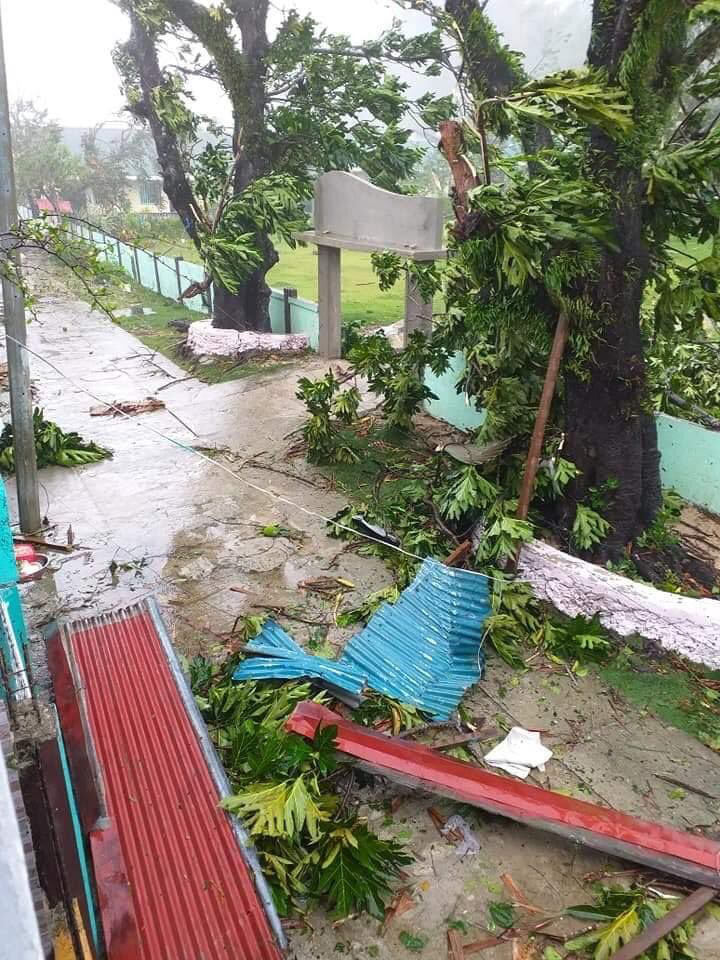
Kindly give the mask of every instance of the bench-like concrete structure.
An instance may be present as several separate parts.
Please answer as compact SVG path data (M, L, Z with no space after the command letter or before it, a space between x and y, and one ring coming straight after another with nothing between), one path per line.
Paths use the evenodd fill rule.
M447 251L442 247L443 225L443 202L438 198L400 195L380 188L355 175L338 171L331 171L320 176L315 185L315 225L313 230L296 233L296 239L317 244L318 254L319 354L327 358L340 358L341 351L341 249L365 251L390 251L409 259L431 261L446 257ZM413 280L409 277L406 286L406 301L404 341L414 329L430 333L432 320L432 304L423 300Z

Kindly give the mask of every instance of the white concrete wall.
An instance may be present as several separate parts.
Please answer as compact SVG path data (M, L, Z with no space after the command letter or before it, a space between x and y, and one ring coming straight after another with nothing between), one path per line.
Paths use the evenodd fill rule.
M24 853L8 779L3 752L0 751L0 960L43 960L44 956L30 890Z

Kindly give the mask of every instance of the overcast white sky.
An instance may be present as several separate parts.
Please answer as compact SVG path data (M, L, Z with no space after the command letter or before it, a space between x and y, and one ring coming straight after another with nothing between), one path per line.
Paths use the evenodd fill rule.
M115 43L126 38L128 31L126 17L108 0L1 0L10 98L33 100L64 126L88 126L101 121L117 121L123 105L117 76L110 55ZM581 34L590 0L491 0L488 11L496 20L511 46L528 51L529 66L549 41L560 51L576 46L575 40L561 34L571 20L560 15L570 7L579 15ZM356 41L372 38L388 26L399 9L386 0L296 0L292 5L302 13L310 13L331 31L347 33ZM208 89L198 89L197 109L222 120L222 102ZM550 11L555 15L554 37L545 36Z

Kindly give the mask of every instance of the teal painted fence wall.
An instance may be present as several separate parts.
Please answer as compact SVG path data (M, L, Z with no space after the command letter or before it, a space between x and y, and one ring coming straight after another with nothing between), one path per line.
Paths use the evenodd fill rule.
M10 523L4 482L0 478L0 599L7 603L10 620L24 667L26 663L26 655L27 631L17 584L19 577L14 550L12 530ZM13 662L10 651L9 640L0 624L0 652L5 669ZM16 688L15 678L11 676L9 680L10 691L4 691L2 681L0 678L0 700L8 692L13 693Z
M711 431L691 422L663 414L657 416L659 445L662 454L661 467L664 484L674 488L688 501L720 514L720 432Z
M71 221L71 229L84 239L91 242L100 249L107 260L121 267L139 284L170 299L179 300L180 295L191 283L203 281L205 274L201 265L181 259L158 255L126 243L77 221ZM291 333L308 334L310 347L317 351L319 323L318 308L316 303L299 298L289 298ZM284 291L272 289L269 309L272 333L285 333ZM189 309L207 315L209 311L209 304L199 295L182 301Z
M660 413L657 418L659 446L662 454L661 467L664 486L674 488L682 497L690 502L720 514L720 432L710 431L694 423ZM429 413L461 429L475 429L484 421L484 412L469 404L463 395L456 393L455 385L463 371L464 356L460 353L454 357L448 372L439 377L427 372L425 383L436 395L438 399L427 401L426 408Z

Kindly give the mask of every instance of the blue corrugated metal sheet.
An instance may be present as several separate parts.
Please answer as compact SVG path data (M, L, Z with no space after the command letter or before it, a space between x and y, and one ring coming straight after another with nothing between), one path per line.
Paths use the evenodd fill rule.
M252 656L236 667L233 677L236 681L255 679L296 679L306 677L322 680L336 695L354 705L359 703L365 683L363 674L348 664L317 657L304 651L286 632L271 620L264 625L260 634L248 645L248 649L263 656Z
M480 678L485 663L481 645L485 621L490 612L488 580L472 572L450 568L434 560L425 560L415 579L395 604L383 604L363 630L350 640L342 657L337 662L310 656L274 623L267 624L252 645L252 649L271 656L250 659L239 666L234 676L236 680L305 677L321 679L356 695L364 685L422 709L436 717L445 719L453 712L466 690Z

